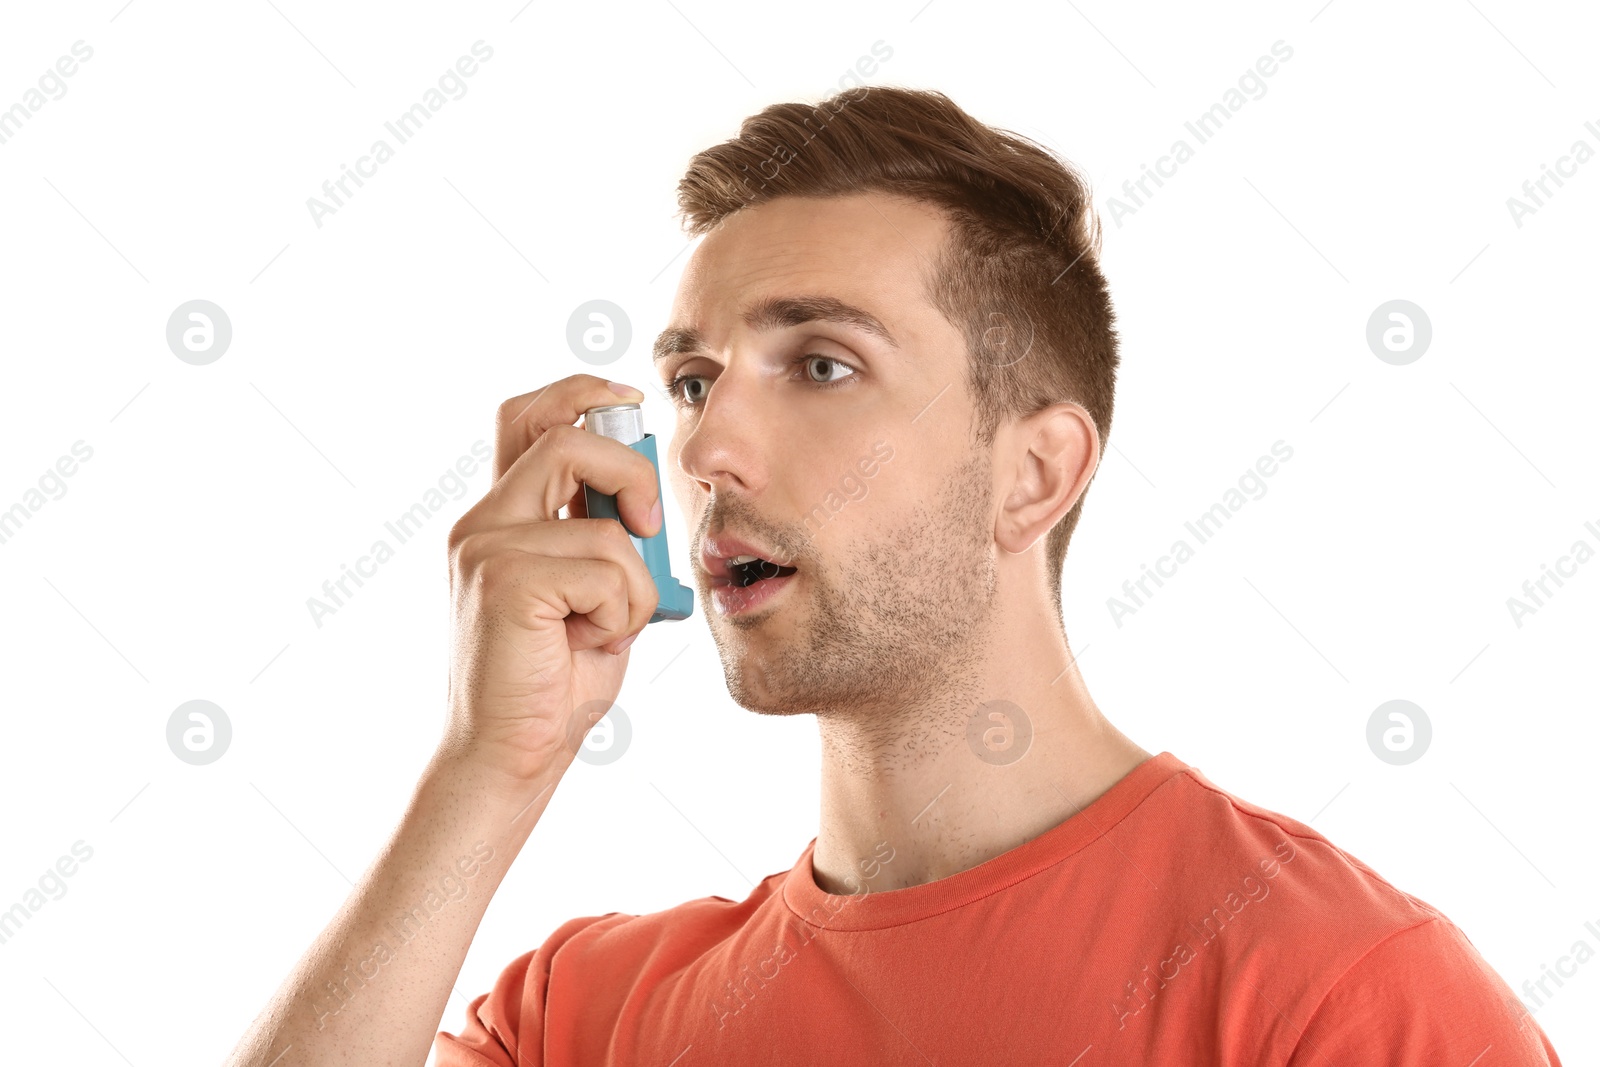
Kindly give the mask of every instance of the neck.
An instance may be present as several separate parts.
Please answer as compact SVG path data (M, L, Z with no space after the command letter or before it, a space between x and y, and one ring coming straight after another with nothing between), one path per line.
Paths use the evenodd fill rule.
M1047 604L1030 623L1014 617L990 633L990 648L966 660L934 693L919 693L892 707L862 706L818 717L822 746L821 818L812 860L815 880L824 891L839 894L907 888L959 873L1016 847L1070 818L1150 756L1106 721L1088 693L1068 644Z

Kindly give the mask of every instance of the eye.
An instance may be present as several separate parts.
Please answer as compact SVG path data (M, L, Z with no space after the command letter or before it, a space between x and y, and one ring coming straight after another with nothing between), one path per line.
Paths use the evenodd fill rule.
M703 399L705 391L709 390L709 384L702 386L695 394L692 399L688 394L688 382L710 382L707 377L694 375L677 375L666 384L666 393L677 405L698 406L698 402Z
M792 365L803 365L804 380L814 386L824 389L840 386L859 374L854 368L837 359L812 353L803 355L792 361ZM703 403L710 386L711 378L700 375L687 374L674 376L666 385L665 392L679 406L698 407ZM820 380L814 376L813 369L819 364L849 370L848 375ZM704 383L697 386L692 383Z
M800 363L806 364L807 376L814 384L828 386L836 384L845 379L837 378L824 381L819 381L811 377L811 367L817 363L830 364L836 367L843 368L850 371L852 375L856 373L853 368L833 358L812 354L801 357Z

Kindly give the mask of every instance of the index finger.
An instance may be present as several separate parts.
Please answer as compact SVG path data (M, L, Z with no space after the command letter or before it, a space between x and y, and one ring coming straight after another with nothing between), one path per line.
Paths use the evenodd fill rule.
M588 409L613 404L643 401L643 392L625 385L619 393L607 380L588 374L576 374L526 394L506 399L499 407L496 416L494 478L497 482L520 456L547 430L558 425L573 425Z

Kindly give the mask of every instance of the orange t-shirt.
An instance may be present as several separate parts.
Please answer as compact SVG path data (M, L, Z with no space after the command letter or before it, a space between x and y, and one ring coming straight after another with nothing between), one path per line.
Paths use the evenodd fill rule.
M505 969L490 992L472 1000L463 1033L435 1036L438 1067L640 1064L677 1067L717 1064L1037 1064L1252 1064L1317 1067L1353 1064L1559 1067L1559 1058L1531 1016L1458 928L1432 906L1399 890L1308 826L1229 795L1167 751L1146 760L1078 814L1008 852L958 874L905 889L832 895L814 884L810 843L791 870L766 877L742 903L712 896L642 916L619 913L571 919ZM892 869L892 841L871 860Z

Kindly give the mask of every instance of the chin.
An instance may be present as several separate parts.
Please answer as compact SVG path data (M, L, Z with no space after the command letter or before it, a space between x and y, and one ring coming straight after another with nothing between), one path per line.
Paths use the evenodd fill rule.
M758 714L783 716L797 713L795 702L773 692L767 684L766 673L752 655L732 653L723 655L725 681L730 697L737 706Z

